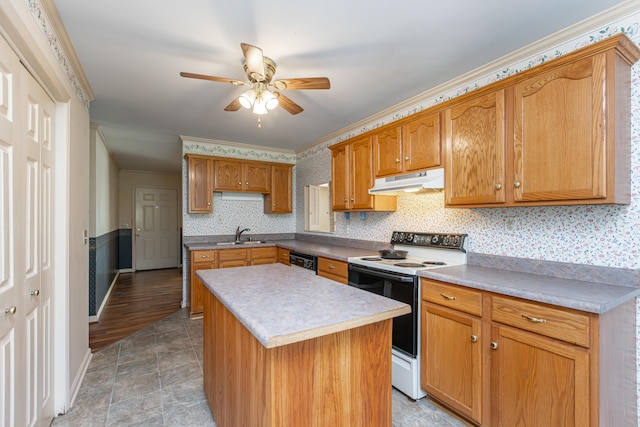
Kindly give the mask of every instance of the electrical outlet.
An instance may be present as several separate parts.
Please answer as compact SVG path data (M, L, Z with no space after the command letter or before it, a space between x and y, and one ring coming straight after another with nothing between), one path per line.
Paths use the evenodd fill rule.
M507 230L512 230L514 226L514 219L512 218L507 218L506 221L506 226Z

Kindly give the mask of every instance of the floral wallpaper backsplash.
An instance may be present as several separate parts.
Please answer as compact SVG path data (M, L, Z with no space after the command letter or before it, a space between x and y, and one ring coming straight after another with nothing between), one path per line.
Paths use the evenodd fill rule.
M633 269L640 269L640 172L640 61L632 67L631 114L632 139L631 158L632 202L628 205L601 205L467 209L444 209L444 193L402 194L398 195L398 210L393 213L367 213L364 220L354 214L348 221L343 214L336 213L336 236L354 239L388 241L393 230L468 233L469 251L485 254ZM405 113L399 113L377 123L373 123L361 129L362 133L415 112L574 50L622 31L636 42L640 42L640 13L625 18L620 22L568 42L473 82L449 94L444 94ZM297 232L303 232L302 189L304 185L330 181L330 156L328 147L357 134L342 135L299 154L297 163L298 177Z

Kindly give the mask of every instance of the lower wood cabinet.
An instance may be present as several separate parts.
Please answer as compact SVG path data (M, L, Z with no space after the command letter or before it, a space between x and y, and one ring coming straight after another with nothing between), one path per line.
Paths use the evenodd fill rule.
M237 249L227 249L219 250L218 259L218 268L226 268L244 266L250 265L249 254L249 249L245 248L239 248Z
M190 268L190 292L189 309L190 317L193 318L202 317L203 305L204 286L196 274L197 271L203 269L212 269L216 268L216 250L197 250L195 251L191 251Z
M287 265L291 265L290 262L290 250L288 249L278 247L277 250L277 258L279 263Z
M592 426L637 425L637 409L635 385L635 301L631 300L601 315L505 296L422 278L421 353L421 385L428 395L476 424L484 426Z
M346 284L348 283L348 262L339 261L332 259L321 257L317 257L317 275L334 280L341 283Z
M250 258L250 265L256 265L276 263L278 261L277 256L278 251L276 247L273 246L271 247L249 248Z

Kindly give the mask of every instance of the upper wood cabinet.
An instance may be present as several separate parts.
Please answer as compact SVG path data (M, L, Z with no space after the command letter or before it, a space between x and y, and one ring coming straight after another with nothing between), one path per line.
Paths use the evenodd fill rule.
M446 207L472 207L630 203L630 68L640 57L640 49L624 35L620 34L525 71L445 104L444 128L446 163Z
M331 184L332 194L332 210L337 211L396 211L396 196L387 196L371 195L367 192L373 185L373 179L372 145L370 136L364 136L330 147L332 154L332 180Z
M441 165L440 116L438 112L434 112L427 114L419 114L413 119L401 125L383 129L373 134L374 160L374 173L376 178L419 171L436 167Z
M267 163L225 159L215 159L214 191L226 191L247 192L268 193L270 190L270 165Z
M572 62L564 66L530 78L515 85L514 132L513 148L514 176L513 188L515 201L606 199L610 191L614 197L628 197L628 193L618 195L613 188L607 188L607 173L614 177L616 173L614 163L607 165L616 155L611 149L616 145L613 139L607 144L607 125L615 126L614 110L605 106L605 92L612 92L611 97L615 97L614 75L607 77L607 53L601 53L591 57ZM610 57L609 61L615 61L615 57Z
M505 110L505 91L502 89L495 92L465 101L447 108L444 112L444 132L446 152L446 165L445 196L447 205L501 203L505 202L505 168L504 159L506 143L505 132L506 121Z
M188 180L188 213L212 213L212 162L211 157L187 154Z
M271 214L292 213L292 169L293 165L287 164L272 164L270 182L271 184L270 193L264 196L264 213Z

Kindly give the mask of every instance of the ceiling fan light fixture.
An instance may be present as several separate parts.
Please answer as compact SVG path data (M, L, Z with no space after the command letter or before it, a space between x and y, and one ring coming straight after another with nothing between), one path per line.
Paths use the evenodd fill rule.
M239 101L242 106L247 109L251 109L253 106L258 94L257 93L254 89L250 89L242 94L239 98Z
M262 93L262 98L264 102L265 106L267 110L272 110L278 106L279 102L277 97L271 92L267 90L266 91Z
M266 106L266 102L263 95L261 93L256 99L253 106L253 113L260 115L267 114L268 110Z

